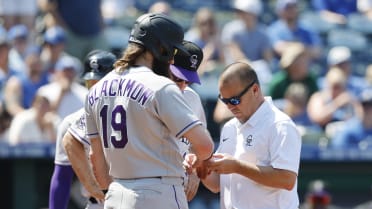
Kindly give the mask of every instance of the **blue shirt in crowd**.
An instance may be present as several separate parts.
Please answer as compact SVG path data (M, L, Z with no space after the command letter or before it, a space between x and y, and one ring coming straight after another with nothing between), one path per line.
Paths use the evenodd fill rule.
M359 146L359 143L363 140L367 140L369 137L371 141L372 139L372 129L365 129L360 119L356 118L354 118L345 122L345 124L342 129L338 132L336 134L332 140L331 141L331 146L334 148L355 148Z

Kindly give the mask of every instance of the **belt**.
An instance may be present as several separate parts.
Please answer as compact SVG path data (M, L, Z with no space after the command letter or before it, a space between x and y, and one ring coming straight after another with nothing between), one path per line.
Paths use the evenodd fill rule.
M147 177L135 178L125 179L119 178L115 178L115 181L125 183L130 183L142 181L153 180L158 180L162 182L163 183L168 184L183 185L184 181L183 177L179 177L161 176L157 176L153 177Z
M90 195L89 200L92 204L98 204L97 200L93 197L91 196ZM102 190L103 193L106 194L108 190Z

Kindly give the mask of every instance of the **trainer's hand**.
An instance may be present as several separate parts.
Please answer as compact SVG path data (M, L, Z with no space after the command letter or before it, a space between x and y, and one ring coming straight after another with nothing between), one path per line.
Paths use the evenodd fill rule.
M194 172L188 176L188 181L186 185L185 186L185 193L188 201L191 201L195 196L197 192L199 186L200 180Z
M237 161L233 156L223 153L218 153L214 154L212 160L210 160L205 163L205 167L206 167L212 171L213 171L219 174L230 174L235 172L235 169Z

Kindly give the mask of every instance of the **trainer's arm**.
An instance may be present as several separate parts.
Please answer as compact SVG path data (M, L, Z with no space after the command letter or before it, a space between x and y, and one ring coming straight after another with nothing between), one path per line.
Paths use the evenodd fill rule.
M297 174L294 172L287 170L273 168L272 166L261 166L255 165L251 163L237 159L229 155L220 153L214 155L214 160L209 163L208 167L212 170L220 174L229 174L234 173L239 174L248 178L260 184L271 187L289 190L292 190L296 182Z
M85 153L84 146L77 140L68 132L64 136L63 141L63 145L76 175L87 190L92 196L99 200L104 200L104 194L101 189L94 175L91 167Z
M203 179L201 179L201 181L206 188L211 191L211 192L216 193L220 192L220 174L217 173L212 171L210 175Z

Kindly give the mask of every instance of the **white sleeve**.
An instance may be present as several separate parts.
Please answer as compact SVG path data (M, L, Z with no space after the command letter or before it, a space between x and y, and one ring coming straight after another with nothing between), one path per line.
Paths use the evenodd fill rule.
M271 140L270 144L271 162L273 167L276 168L288 170L298 173L300 159L301 145L301 137L299 132L295 125L292 121L282 121L275 124L275 126L272 130Z
M86 137L89 138L94 137L99 135L98 129L95 121L93 107L89 102L89 93L85 101L85 115L86 133Z
M86 126L85 113L83 110L80 115L81 116L75 119L77 120L72 121L72 122L69 128L68 127L68 132L76 139L85 146L89 146L90 145L90 141L86 136Z

